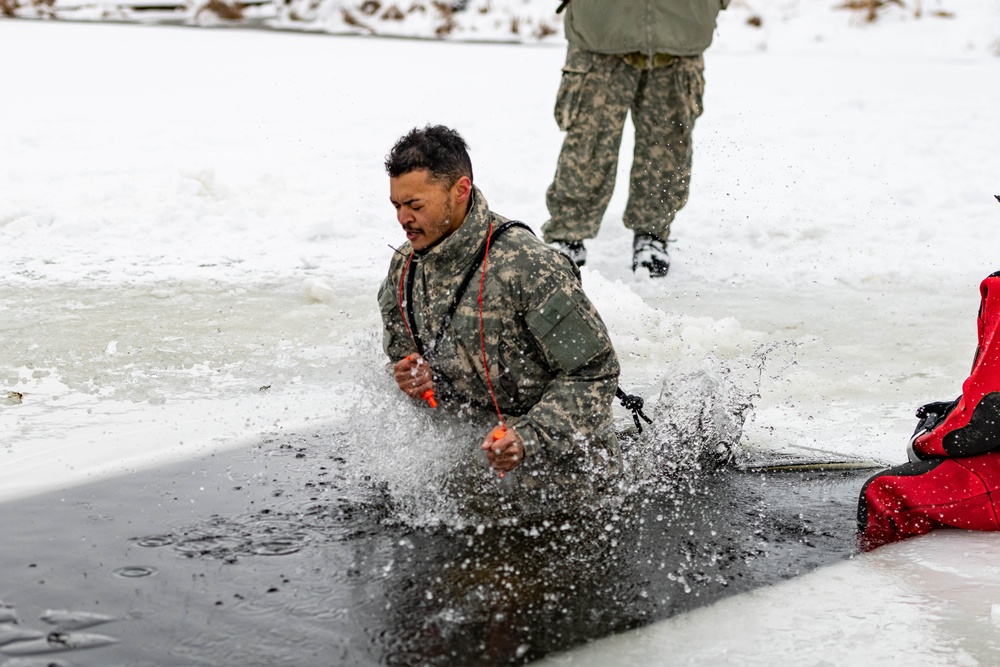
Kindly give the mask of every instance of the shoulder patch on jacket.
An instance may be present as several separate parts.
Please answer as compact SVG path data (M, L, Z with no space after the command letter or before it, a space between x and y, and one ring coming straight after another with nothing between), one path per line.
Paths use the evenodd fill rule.
M538 309L528 313L525 318L528 327L548 354L553 358L560 368L567 372L572 372L591 361L605 348L599 333L590 320L563 290L559 290L544 304Z

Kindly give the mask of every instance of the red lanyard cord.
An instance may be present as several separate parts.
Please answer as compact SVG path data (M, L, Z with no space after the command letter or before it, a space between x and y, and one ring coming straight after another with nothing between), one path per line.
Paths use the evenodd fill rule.
M506 425L493 388L485 346L485 329L483 313L483 297L489 250L494 232L493 222L490 222L485 242L479 252L483 255L478 298L481 356L488 391L499 420L499 428L494 431L495 440L502 438L506 430ZM422 349L420 342L409 322L407 311L413 305L409 303L404 303L404 299L413 297L406 292L409 288L406 278L413 258L412 253L404 264L399 283L398 306L406 331L418 352ZM473 264L463 281L447 314L438 333L438 339L442 335L455 310L468 282L474 274L476 264ZM510 228L516 226L528 228L522 223L513 221L502 224L496 231L497 236ZM439 341L435 339L433 347L435 350ZM433 396L429 399L425 394L425 399L431 402Z
M493 227L491 222L489 228L485 246L478 297L480 336L481 351L483 366L489 393L497 413L500 425L491 432L494 441L502 439L506 434L506 425L492 386L485 346L485 331L483 313L483 295L490 241L492 236ZM504 479L505 471L499 470L499 477Z
M496 410L501 428L506 430L506 426L494 392L491 380L485 346L485 333L483 313L483 294L490 243L493 227L491 221L487 236L478 296L481 353L484 370L488 389L491 399Z

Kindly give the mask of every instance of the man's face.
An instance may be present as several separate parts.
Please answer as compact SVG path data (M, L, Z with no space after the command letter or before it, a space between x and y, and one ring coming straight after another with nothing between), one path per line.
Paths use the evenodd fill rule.
M397 177L390 177L390 199L397 212L397 219L402 226L411 245L415 251L422 251L450 235L460 227L465 217L472 182L465 175L449 188L444 182L431 179L429 171L422 169L412 171Z

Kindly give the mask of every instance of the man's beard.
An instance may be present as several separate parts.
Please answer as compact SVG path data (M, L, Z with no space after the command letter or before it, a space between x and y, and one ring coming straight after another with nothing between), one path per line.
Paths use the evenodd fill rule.
M443 235L419 251L421 254L430 250L445 240L449 235L445 233L450 225L453 212L453 207L450 200L446 202L443 217L441 221L433 226L434 231L440 231Z

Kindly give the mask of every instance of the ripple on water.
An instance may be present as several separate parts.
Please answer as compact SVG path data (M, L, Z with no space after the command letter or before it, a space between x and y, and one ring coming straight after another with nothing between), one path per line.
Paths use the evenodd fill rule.
M124 578L140 578L154 575L158 572L156 568L145 566L125 566L112 571L116 576Z
M172 545L176 542L175 536L168 534L160 534L134 538L130 540L139 546L147 548L153 548Z
M246 547L246 540L241 537L217 534L189 537L177 542L175 546L176 550L188 556L194 556L198 555L214 557L221 557L240 552Z
M254 540L251 550L254 553L260 555L286 555L298 552L310 539L308 535L304 533L291 533L286 535L279 535L269 536L263 540Z

